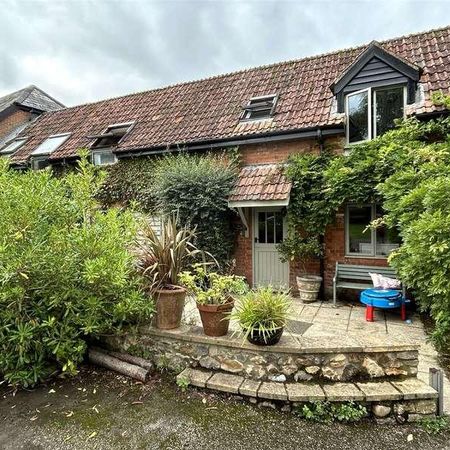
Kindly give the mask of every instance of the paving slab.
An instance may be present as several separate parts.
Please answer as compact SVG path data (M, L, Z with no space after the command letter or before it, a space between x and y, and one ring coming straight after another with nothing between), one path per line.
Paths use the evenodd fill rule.
M244 380L244 378L240 376L230 374L220 373L216 373L207 381L206 386L208 388L230 393L239 394L239 388Z
M204 388L208 379L212 377L212 372L204 371L199 370L190 368L186 368L177 376L177 380L185 379L189 380L189 384L193 386Z
M286 383L285 386L289 400L293 402L300 402L321 401L325 400L325 395L323 390L321 386L317 384L299 383Z
M326 396L326 399L330 401L363 401L365 398L365 396L361 390L353 383L334 383L332 384L327 384L322 386Z
M252 397L257 397L257 393L259 388L262 382L249 379L244 379L244 380L239 388L239 394Z
M411 378L400 381L392 381L391 383L402 393L405 400L416 399L424 399L437 398L438 394L436 390L423 381L416 378Z
M257 394L259 398L262 398L274 400L287 400L287 394L284 383L270 382L262 382Z
M367 401L380 401L397 400L401 400L402 396L401 392L394 387L390 382L378 382L356 383L358 387L363 393Z

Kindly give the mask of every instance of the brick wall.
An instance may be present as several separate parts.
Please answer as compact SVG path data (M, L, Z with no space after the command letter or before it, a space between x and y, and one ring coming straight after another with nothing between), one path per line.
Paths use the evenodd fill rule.
M11 113L5 117L0 119L0 139L7 134L13 129L19 125L30 120L31 120L32 116L29 112L18 109L11 111Z
M379 266L387 266L387 259L377 258L368 258L346 257L345 251L344 213L342 209L337 215L334 223L328 227L325 237L325 250L324 261L325 277L324 282L326 298L331 295L332 281L335 271L336 261L349 264L357 264ZM310 140L260 144L241 146L240 150L243 165L270 163L282 163L290 154L306 152L317 153L319 149L316 140ZM235 249L236 273L245 276L250 283L252 283L252 250L253 234L251 209L245 211L249 228L249 238L244 237L242 233L238 236ZM290 261L290 285L294 293L296 290L296 277L302 273L320 274L320 259L311 259L302 264L298 261ZM326 140L325 146L334 151L343 152L343 138L331 138ZM236 220L240 223L240 219Z

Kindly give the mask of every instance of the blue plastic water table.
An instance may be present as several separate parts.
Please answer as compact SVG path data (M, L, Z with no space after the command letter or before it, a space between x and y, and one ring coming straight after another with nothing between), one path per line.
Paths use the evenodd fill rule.
M401 316L402 320L406 320L406 309L405 305L406 301L401 292L395 290L381 289L366 289L360 293L360 302L366 305L366 321L374 321L374 308L388 309L401 308Z

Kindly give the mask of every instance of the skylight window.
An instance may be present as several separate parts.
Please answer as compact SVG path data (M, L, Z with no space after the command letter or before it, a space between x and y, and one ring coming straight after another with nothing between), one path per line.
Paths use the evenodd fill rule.
M0 151L0 155L6 156L10 156L11 155L15 152L24 144L27 139L28 138L19 138L21 139L16 139L8 144L8 145L1 150Z
M260 120L269 118L273 116L274 111L277 99L277 95L267 95L269 96L256 97L252 98L244 109L243 120Z
M35 156L40 155L47 155L53 152L66 141L70 137L70 132L65 134L60 134L51 136L44 140L31 154Z
M97 136L91 136L97 138L91 146L91 149L95 149L112 147L117 146L122 139L127 133L131 127L132 123L125 123L123 124L111 125L101 134Z

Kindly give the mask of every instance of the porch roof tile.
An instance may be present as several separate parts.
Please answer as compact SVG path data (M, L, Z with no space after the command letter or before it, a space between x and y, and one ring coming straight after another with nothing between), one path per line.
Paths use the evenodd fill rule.
M229 198L229 202L265 201L284 200L288 200L292 185L287 179L283 172L282 166L274 164L265 164L263 165L256 165L246 166L242 168L239 174L238 179L232 192Z

